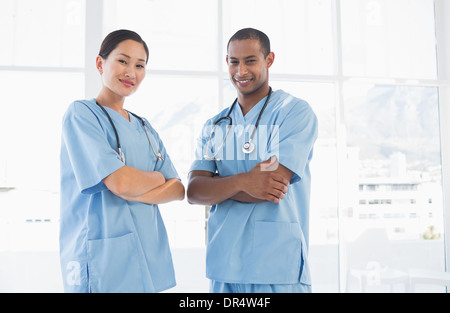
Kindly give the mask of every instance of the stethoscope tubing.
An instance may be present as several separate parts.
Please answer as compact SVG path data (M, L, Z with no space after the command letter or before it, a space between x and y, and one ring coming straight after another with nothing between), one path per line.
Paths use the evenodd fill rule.
M104 112L113 128L115 135L117 143L118 148L118 152L122 162L125 163L125 157L121 147L119 134L111 117L104 107L96 101L96 103L101 109ZM146 124L144 119L136 114L131 112L127 110L127 112L135 117L139 120L141 121L143 127L153 152L158 161L163 161L164 159L160 150L157 154L152 143L149 135L147 129Z
M127 111L127 112L131 114L141 121L142 125L144 129L149 142L152 150L154 154L158 161L163 161L164 159L162 156L160 149L158 153L156 153L156 152L150 138L149 134L147 130L146 123L144 119L134 113Z
M224 145L229 132L233 124L231 114L235 106L238 101L238 98L236 98L233 103L228 112L227 115L216 120L212 129L206 149L206 154L204 157L209 160L216 160L216 157L222 149ZM222 120L229 120L229 123L227 127L227 131L223 139L221 146L219 147L214 155L210 157L208 154L209 147L216 127ZM269 91L265 102L259 114L254 128L248 142L245 142L243 146L243 152L248 155L254 151L255 145L252 141L258 127L261 118L263 113L266 108L272 93L272 89L273 88L269 87Z

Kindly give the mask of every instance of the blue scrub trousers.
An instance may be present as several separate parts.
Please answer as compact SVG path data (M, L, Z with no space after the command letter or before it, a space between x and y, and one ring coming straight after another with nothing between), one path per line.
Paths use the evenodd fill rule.
M311 293L311 285L301 284L303 283L291 284L250 284L232 283L228 283L212 280L210 282L210 292L213 293Z

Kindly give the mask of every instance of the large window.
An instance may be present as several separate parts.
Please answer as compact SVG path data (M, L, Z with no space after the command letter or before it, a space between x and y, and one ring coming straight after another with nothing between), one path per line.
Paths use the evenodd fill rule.
M0 292L62 292L62 285L58 254L59 206L59 153L62 115L69 103L84 96L85 0L48 0L42 1L20 0L2 0L2 9L0 13L0 36L4 39L0 53L0 81L3 98L0 105L0 140L2 144L0 150Z
M345 262L349 275L347 285L350 291L361 283L362 275L368 275L368 270L377 276L378 281L369 283L368 291L382 290L381 281L385 280L387 285L395 291L406 291L408 280L408 272L412 269L430 268L442 272L445 266L441 163L437 88L433 87L345 83L344 88L344 97L346 105L347 145L346 176L345 192L341 194L345 201L345 206L341 208L341 234L345 255ZM389 286L388 280L395 281L396 287ZM432 258L424 257L432 254Z
M345 169L341 177L342 188L340 212L340 238L342 267L347 291L409 291L410 276L425 269L440 272L445 271L441 153L439 120L438 88L427 81L437 79L435 12L434 1L410 1L406 0L388 1L364 1L342 0L341 5L342 73L344 77L342 92L345 132ZM429 291L437 291L441 287L423 286L416 287Z
M417 273L443 273L446 269L448 228L443 217L450 215L444 199L450 190L444 183L450 180L448 156L450 137L441 131L450 121L442 91L449 87L439 68L446 48L437 39L449 34L437 18L436 4L443 5L443 0L199 0L44 0L5 0L0 13L0 34L5 43L0 50L0 83L5 97L0 106L0 217L0 291L62 291L58 250L59 212L59 152L62 115L71 101L96 95L99 78L93 66L99 38L118 28L132 29L140 33L150 48L148 74L139 91L126 102L127 109L148 118L161 136L184 183L194 156L195 141L205 120L234 101L236 93L229 81L225 61L227 41L234 32L243 27L259 28L269 35L276 58L270 74L272 88L284 90L309 102L319 119L319 134L311 166L312 178L310 237L310 256L314 292L402 292L411 290L408 281ZM208 292L208 283L205 277L205 223L208 208L190 205L185 201L160 206L173 252L178 286L170 291ZM443 292L443 287L418 283L414 291Z

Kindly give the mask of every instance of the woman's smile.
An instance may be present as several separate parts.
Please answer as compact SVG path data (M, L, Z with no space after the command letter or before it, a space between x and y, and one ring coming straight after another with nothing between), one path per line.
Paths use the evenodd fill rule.
M132 87L134 87L135 83L131 81L120 79L118 80L125 86L129 88Z

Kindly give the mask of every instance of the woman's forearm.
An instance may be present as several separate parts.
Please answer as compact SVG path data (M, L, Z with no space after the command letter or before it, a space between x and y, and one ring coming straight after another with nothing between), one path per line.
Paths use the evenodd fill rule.
M136 197L144 194L164 184L166 181L164 177L160 172L152 171L144 171L128 166L124 166L107 177L103 181L109 190L120 197Z
M150 191L140 195L132 197L128 196L122 196L123 199L130 201L140 202L150 204L160 204L167 203L173 201L180 201L184 199L185 195L185 189L183 185L178 179L174 178L168 180L162 185Z

